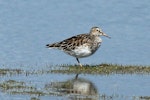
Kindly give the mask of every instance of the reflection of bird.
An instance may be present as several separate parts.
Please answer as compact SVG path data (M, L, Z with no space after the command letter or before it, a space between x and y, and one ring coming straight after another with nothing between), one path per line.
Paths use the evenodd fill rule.
M77 74L75 78L64 81L58 82L59 81L55 82L51 82L50 84L46 84L45 86L45 90L46 88L49 92L50 89L51 93L55 93L53 94L58 93L55 95L66 95L66 93L68 98L69 96L69 100L99 100L98 97L99 99L99 94L97 88L93 82L89 80L83 78L79 78L79 74Z
M95 53L96 50L98 49L102 42L102 38L101 40L100 36L105 36L110 38L109 36L102 32L102 30L98 27L92 27L89 33L85 34L82 34L75 36L72 37L67 39L60 42L57 42L52 44L48 44L46 45L48 49L49 48L55 48L61 50L70 55L76 57L76 59L80 66L82 67L82 66L78 58L81 58L89 56Z
M71 92L74 93L85 95L95 95L96 97L97 91L97 90L93 83L88 80L81 78L79 78L79 74L76 74L75 79L71 80L72 84L72 88L73 88Z

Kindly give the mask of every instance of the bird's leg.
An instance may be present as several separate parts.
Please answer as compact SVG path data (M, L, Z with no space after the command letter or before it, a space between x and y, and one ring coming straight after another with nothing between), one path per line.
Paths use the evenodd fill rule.
M76 74L75 79L78 79L78 75L80 74Z
M82 65L79 60L80 59L76 58L77 61L80 66L81 68L82 66Z

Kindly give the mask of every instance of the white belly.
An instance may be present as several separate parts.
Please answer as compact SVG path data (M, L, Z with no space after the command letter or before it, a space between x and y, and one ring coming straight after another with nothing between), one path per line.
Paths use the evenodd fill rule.
M89 47L84 45L77 47L76 49L72 50L70 55L74 56L78 58L86 57L91 55L92 53Z

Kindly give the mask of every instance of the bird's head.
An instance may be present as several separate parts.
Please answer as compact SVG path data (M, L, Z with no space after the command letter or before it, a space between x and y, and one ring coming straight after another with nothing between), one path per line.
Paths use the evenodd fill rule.
M90 34L96 36L105 36L109 38L112 38L110 37L106 34L98 27L92 27L90 31Z

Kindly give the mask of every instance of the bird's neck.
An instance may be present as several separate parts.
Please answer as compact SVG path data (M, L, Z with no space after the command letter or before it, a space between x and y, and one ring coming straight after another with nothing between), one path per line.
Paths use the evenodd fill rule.
M96 36L94 40L96 42L101 43L102 41L102 39L98 36Z
M102 42L102 38L101 40L100 36L92 35L90 35L90 38L93 42L100 43Z

